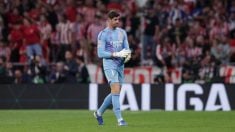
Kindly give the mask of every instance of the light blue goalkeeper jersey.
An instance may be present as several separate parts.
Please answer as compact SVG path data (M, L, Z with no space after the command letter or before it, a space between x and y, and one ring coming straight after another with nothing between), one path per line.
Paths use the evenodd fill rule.
M125 49L129 49L129 45L127 36L126 31L120 28L111 29L107 27L99 33L98 38L98 49L97 47L98 52L98 56L99 58L103 58L103 64L104 70L111 69L123 69L124 67L124 58L116 58L112 57L112 53L114 52L118 52L125 48Z

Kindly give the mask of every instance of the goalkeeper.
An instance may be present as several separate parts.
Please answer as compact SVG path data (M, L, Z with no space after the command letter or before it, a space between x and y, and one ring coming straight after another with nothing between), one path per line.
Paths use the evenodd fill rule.
M125 63L130 60L131 56L131 52L129 48L126 31L118 27L120 19L120 14L113 10L108 13L107 27L99 33L98 38L98 54L99 58L103 58L103 66L106 78L111 88L111 93L107 95L102 104L97 111L94 112L94 115L97 120L99 125L103 125L103 120L102 116L105 111L108 107L108 106L112 104L113 106L113 111L117 119L118 125L121 126L126 126L127 124L124 120L121 113L119 97L121 89L121 86L124 80L124 63Z

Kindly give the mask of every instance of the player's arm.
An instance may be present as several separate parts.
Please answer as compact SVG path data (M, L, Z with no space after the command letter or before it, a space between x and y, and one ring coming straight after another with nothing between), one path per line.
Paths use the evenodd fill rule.
M98 49L97 47L98 52L97 50L98 56L100 58L108 58L112 57L112 53L105 50L105 37L103 36L105 36L103 32L100 32L98 36L98 43L97 41L98 45Z

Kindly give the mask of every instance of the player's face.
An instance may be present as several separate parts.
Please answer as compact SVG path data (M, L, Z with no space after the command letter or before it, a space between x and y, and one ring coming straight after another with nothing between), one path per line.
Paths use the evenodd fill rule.
M118 27L119 26L120 18L121 17L115 17L111 19L110 20L110 25L114 28Z

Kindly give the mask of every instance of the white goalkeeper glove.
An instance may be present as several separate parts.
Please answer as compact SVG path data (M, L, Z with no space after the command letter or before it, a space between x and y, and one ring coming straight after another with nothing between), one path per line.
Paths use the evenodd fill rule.
M128 57L125 57L124 63L127 63L131 58L131 52L126 56Z
M131 51L126 49L124 49L119 52L115 52L111 55L114 57L126 58L128 55L129 53L130 55Z

